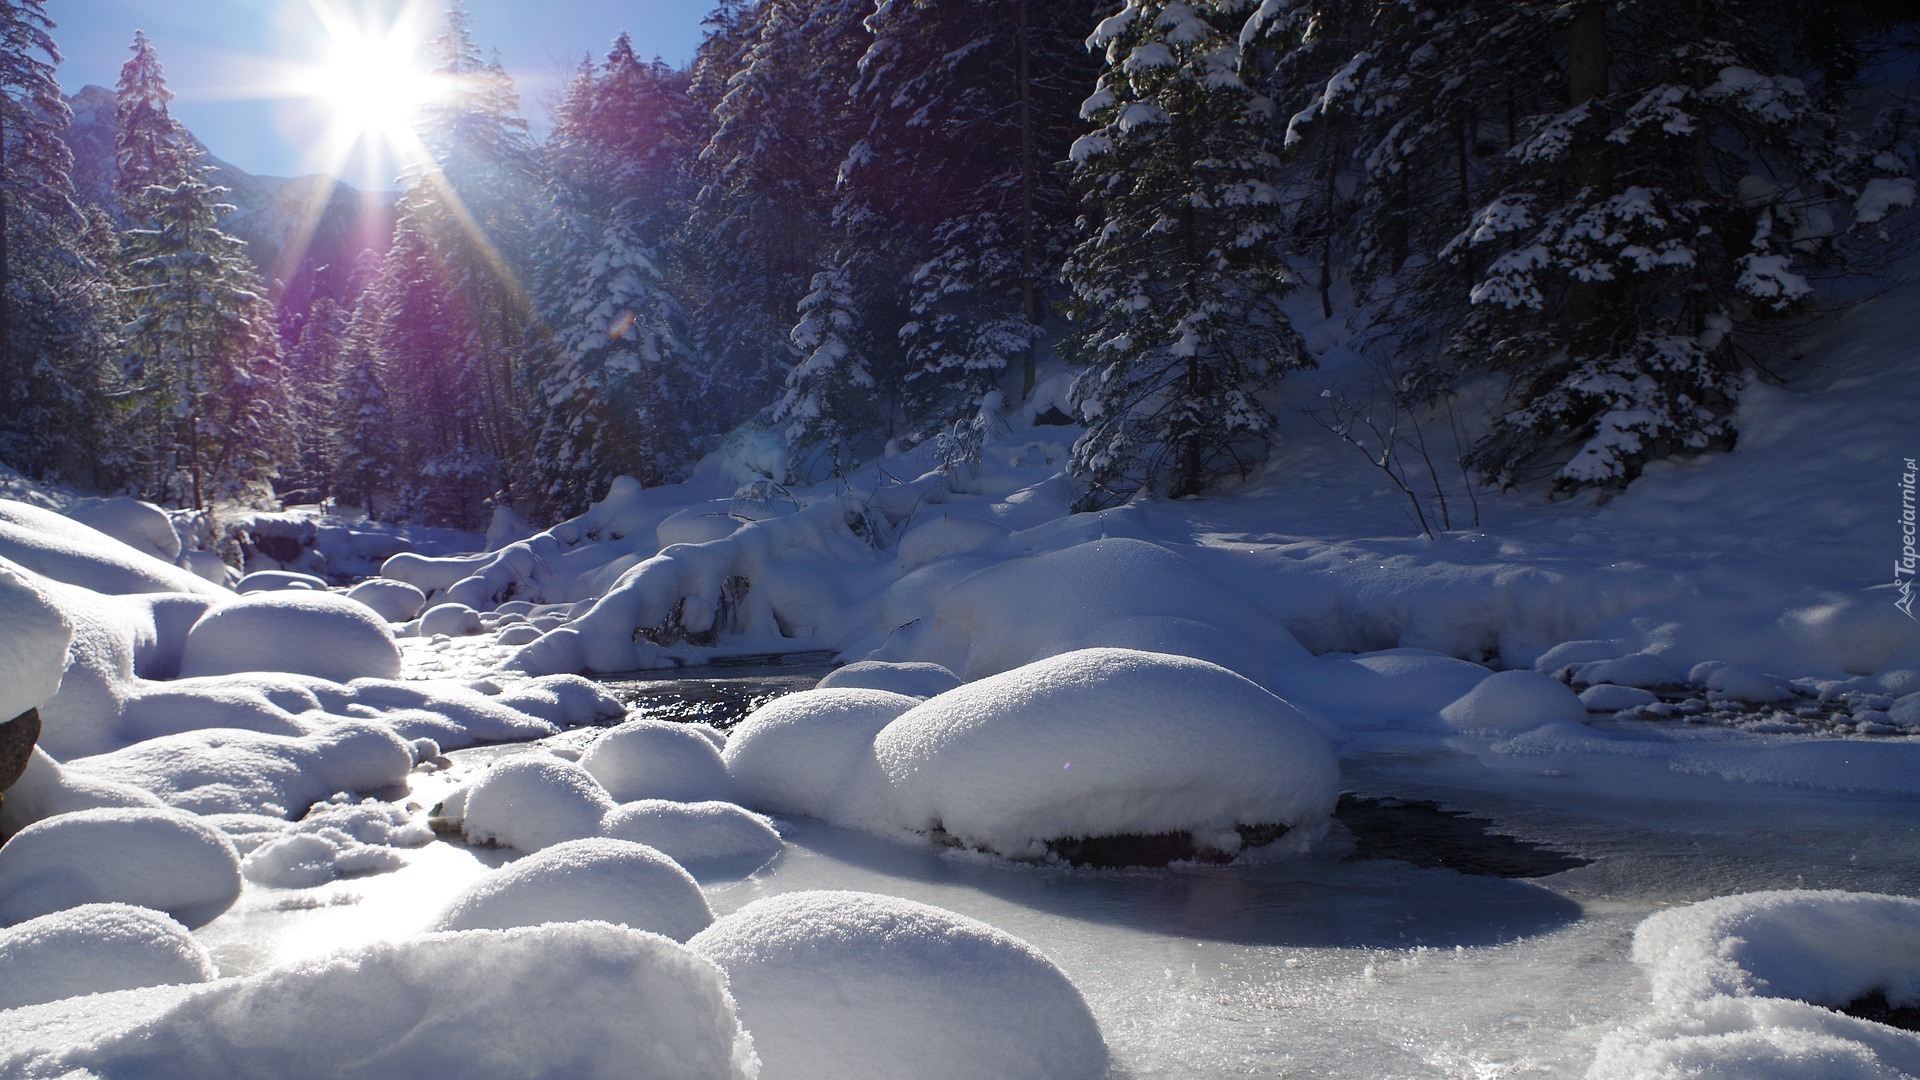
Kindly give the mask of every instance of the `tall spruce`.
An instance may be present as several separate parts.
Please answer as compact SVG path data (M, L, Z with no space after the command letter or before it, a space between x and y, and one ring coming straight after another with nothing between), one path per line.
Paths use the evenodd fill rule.
M1066 266L1076 327L1071 345L1086 366L1071 395L1088 428L1073 450L1071 469L1089 485L1082 506L1110 505L1143 490L1175 498L1197 494L1227 478L1246 475L1266 454L1272 417L1262 398L1284 372L1312 362L1280 304L1296 282L1283 263L1284 223L1274 181L1279 165L1268 144L1273 105L1242 80L1238 36L1248 5L1237 0L1130 0L1122 11L1100 22L1089 42L1101 49L1107 65L1083 111L1094 126L1071 150L1085 207L1085 235Z

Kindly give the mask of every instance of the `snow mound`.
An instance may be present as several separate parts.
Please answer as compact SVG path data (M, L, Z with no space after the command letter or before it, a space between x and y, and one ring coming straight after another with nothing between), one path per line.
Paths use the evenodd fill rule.
M879 661L858 661L833 670L820 680L816 689L849 688L877 689L918 698L931 697L961 685L961 680L950 670L937 664L920 662L890 663Z
M420 614L417 630L422 638L443 635L450 637L472 636L484 632L485 628L478 611L466 605L457 603L441 603Z
M923 641L901 643L907 656L891 645L877 659L933 660L973 681L1068 651L1096 647L1116 647L1193 656L1260 680L1275 661L1303 659L1308 655L1284 624L1186 558L1160 545L1134 539L1110 538L992 566L960 582L938 601Z
M25 770L5 795L5 804L0 806L0 836L15 833L32 823L60 815L97 808L136 808L159 809L165 806L156 796L128 785L96 779L68 771L43 750L36 747Z
M347 591L346 597L365 605L389 623L403 623L414 619L425 604L426 594L417 587L405 582L382 578L374 578L360 582Z
M12 719L52 698L59 689L74 628L50 596L31 579L0 558L0 723Z
M1783 890L1717 898L1649 915L1635 933L1632 957L1651 971L1655 1016L1603 1038L1589 1080L1724 1078L1728 1080L1831 1080L1842 1077L1895 1079L1920 1074L1920 1036L1833 1011L1876 990L1895 1006L1920 1004L1920 899L1836 891Z
M581 765L546 754L514 756L495 764L462 793L458 803L451 797L442 813L459 816L467 837L474 842L497 844L531 852L566 841L598 836L601 820L615 803L605 790Z
M0 931L0 1010L83 995L167 984L200 983L217 977L217 969L208 953L179 922L156 910L116 903L89 904L37 917Z
M236 592L243 595L266 592L299 591L326 592L329 587L325 579L311 574L280 570L258 570L245 575L233 586Z
M259 815L222 815L211 818L243 853L242 874L248 881L285 888L311 888L341 877L390 871L405 864L394 846L417 847L433 840L431 828L398 806L372 799L356 800L342 792L313 807L300 822L292 824Z
M767 819L728 802L708 801L686 803L661 800L641 800L618 806L604 816L600 830L605 837L648 845L684 865L696 866L716 862L739 862L757 868L775 857L783 847L781 838Z
M0 1059L0 1074L130 1076L177 1080L222 1076L270 1076L286 1080L370 1080L399 1076L500 1080L563 1076L573 1080L747 1080L755 1074L751 1043L741 1030L720 974L711 963L663 937L598 923L572 923L535 928L438 934L370 946L248 977L217 982L153 1004L101 1041L77 1047L60 1038L59 1023L11 1034L15 1057Z
M713 800L726 801L732 797L732 786L719 753L706 738L682 724L652 719L639 719L616 726L597 739L580 758L580 766L593 776L618 803L650 798L689 802Z
M496 697L498 704L539 718L558 727L570 727L622 720L626 714L626 707L619 697L601 685L581 676L564 674L540 677L512 688Z
M1513 670L1492 674L1440 711L1441 719L1456 730L1478 733L1518 733L1553 723L1582 723L1586 717L1586 704L1564 684L1549 676L1534 671Z
M414 763L412 745L381 722L366 720L337 720L311 736L287 736L217 728L150 739L109 754L67 762L67 771L151 792L171 806L203 814L249 812L287 818L305 813L310 806L337 792L375 790L402 786Z
M167 563L177 564L182 552L181 539L166 511L157 505L126 496L82 500L67 509L65 515L136 550Z
M721 966L768 1075L798 1080L878 1080L994 1077L998 1080L1068 1080L1106 1076L1107 1051L1097 1025L1077 989L1047 958L1025 943L991 926L935 907L874 894L822 891L793 893L757 901L718 921L691 941L692 948Z
M754 711L732 729L722 756L745 804L767 813L803 816L877 830L892 827L887 782L873 755L873 739L888 725L919 703L918 699L886 690L843 688L805 691L781 697Z
M438 918L435 930L504 929L552 922L601 921L651 931L684 942L708 926L714 919L698 884L676 861L650 846L625 840L591 838L558 843L486 875L458 895Z
M1656 913L1642 922L1635 935L1632 959L1650 969L1656 1005L1682 1004L1714 995L1748 995L1797 999L1837 1007L1878 988L1894 1003L1920 1004L1920 899L1839 891L1782 890L1718 898Z
M47 578L106 594L182 592L210 595L231 595L227 591L182 568L134 548L98 530L50 510L8 499L0 499L0 558Z
M1424 649L1401 648L1354 656L1320 656L1275 665L1265 685L1310 716L1321 714L1331 718L1336 733L1418 719L1427 719L1486 679L1490 673L1485 667Z
M241 890L240 860L232 844L219 831L191 816L173 811L133 808L102 808L61 815L29 825L0 846L0 925L10 925L64 909L97 902L121 902L163 911L191 927L204 924L228 908Z
M259 671L293 672L341 682L361 677L397 678L401 671L401 654L384 622L366 607L335 594L293 591L253 594L209 610L188 630L179 673L185 677Z
M873 752L890 781L902 825L1014 856L1040 855L1047 840L1190 832L1197 848L1231 856L1243 846L1237 826L1313 826L1327 819L1338 793L1338 767L1331 745L1296 708L1223 667L1193 658L1121 649L1091 649L1058 656L949 691L906 712L876 736Z

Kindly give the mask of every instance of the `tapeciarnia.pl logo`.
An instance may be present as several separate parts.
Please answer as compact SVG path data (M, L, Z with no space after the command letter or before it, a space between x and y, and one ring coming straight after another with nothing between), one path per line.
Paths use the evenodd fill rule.
M1901 479L1902 510L1900 520L1902 544L1900 557L1896 560L1894 584L1899 594L1895 605L1909 617L1920 621L1914 610L1914 586L1916 574L1916 562L1920 557L1916 550L1916 478L1920 471L1913 457L1903 460L1904 468Z

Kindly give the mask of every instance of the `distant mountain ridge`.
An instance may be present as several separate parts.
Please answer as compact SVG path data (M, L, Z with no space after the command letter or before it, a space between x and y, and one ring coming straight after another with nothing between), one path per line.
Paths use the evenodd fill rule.
M395 192L362 192L332 177L317 175L289 178L255 176L209 153L206 162L214 168L213 181L229 189L226 199L237 208L224 224L229 232L247 242L256 266L268 283L277 283L282 306L304 309L318 290L340 298L347 294L353 270L363 252L384 253L390 245L394 222ZM65 136L74 157L73 179L80 200L113 209L118 175L114 150L118 130L115 92L90 84L68 98L73 117ZM312 233L301 243L308 222Z

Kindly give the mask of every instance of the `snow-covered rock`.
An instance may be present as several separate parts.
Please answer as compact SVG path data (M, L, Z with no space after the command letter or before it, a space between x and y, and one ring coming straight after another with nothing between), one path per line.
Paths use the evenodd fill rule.
M367 606L388 623L405 623L417 617L426 601L426 595L417 587L406 582L382 578L371 578L355 585L345 593L348 598Z
M999 1080L1089 1080L1107 1075L1107 1052L1100 1031L1079 992L1054 964L1029 945L988 925L929 905L874 894L823 891L793 893L759 900L718 921L693 939L690 946L722 967L767 1075L799 1080L942 1080L983 1077Z
M953 672L937 664L920 662L892 663L877 661L858 661L835 669L822 678L817 685L816 689L849 688L877 689L919 698L931 697L961 685L961 681Z
M1534 671L1514 670L1492 674L1439 712L1441 719L1456 730L1477 733L1513 733L1529 730L1553 723L1580 723L1586 719L1587 707L1566 685L1551 677Z
M8 1076L70 1075L170 1077L271 1076L285 1080L442 1076L473 1080L521 1080L538 1075L583 1080L747 1080L756 1074L751 1043L741 1029L719 971L712 963L664 937L600 923L569 923L531 928L434 934L359 948L312 961L169 993L137 991L117 1001L118 1012L90 1022L102 1035L78 1046L62 1035L71 1021L57 1008L10 1014L0 1073Z
M169 515L159 506L126 496L84 499L65 509L66 516L164 562L177 564L182 552L181 539Z
M1877 990L1893 1005L1920 1006L1920 899L1836 891L1785 890L1722 897L1654 913L1635 932L1632 956L1651 976L1655 1014L1638 1023L1603 1038L1588 1080L1829 1080L1834 1077L1897 1078L1920 1074L1920 1035L1833 1011Z
M0 559L0 722L5 722L51 699L59 689L74 629L51 596L28 575Z
M325 579L311 574L280 570L257 570L243 576L234 586L236 592L244 595L263 592L298 591L327 592L329 587Z
M118 902L161 910L191 927L201 925L225 911L239 895L241 884L238 853L224 836L192 815L167 810L131 808L86 810L41 820L21 830L0 847L0 925L9 925L87 903Z
M599 736L580 758L580 766L598 780L615 802L624 803L644 799L662 799L684 802L731 799L732 787L725 764L711 742L684 725L652 718L625 722Z
M218 972L209 954L178 921L156 910L116 903L94 903L42 915L0 931L0 1011L70 997L167 984L201 983L217 977Z
M55 512L15 500L0 498L0 558L47 578L106 594L178 592L220 595L232 594L195 574L128 545L96 529Z
M805 816L875 830L892 828L894 818L886 778L873 754L873 740L886 726L919 703L919 699L884 690L844 688L810 690L781 697L757 709L731 730L722 756L745 804L769 814Z
M1192 658L1122 649L1091 649L1057 656L949 691L909 709L874 737L874 754L888 779L901 827L942 831L957 841L1011 855L1040 855L1047 840L1191 832L1197 849L1234 855L1243 843L1236 826L1282 825L1310 831L1325 822L1338 793L1338 768L1332 747L1311 722L1283 700L1221 666Z
M600 829L605 837L646 844L701 875L708 863L739 863L751 870L765 864L782 850L782 839L767 819L734 804L720 801L683 802L649 799L626 803L607 812Z
M462 637L482 633L485 628L479 613L474 608L458 603L441 603L424 611L420 616L417 624L419 634L424 637L443 635L451 637Z
M616 805L603 787L581 765L546 754L526 754L499 761L454 798L449 799L442 812L450 817L457 813L468 838L479 843L495 843L530 853L561 842L597 836L603 816Z
M218 728L153 738L112 753L68 762L66 771L154 793L171 806L199 813L253 812L288 818L301 815L312 805L339 791L374 791L401 787L414 763L412 745L382 723L343 718L309 735L288 736Z
M181 676L220 675L242 672L292 672L343 682L362 677L397 678L401 670L401 656L385 623L367 607L335 594L292 591L253 594L211 609L188 630L180 671Z
M517 685L499 695L495 700L501 705L539 718L557 727L569 727L620 720L626 713L626 707L619 697L600 684L577 675L562 674L541 677Z
M502 929L553 922L597 920L658 933L684 943L714 920L698 884L676 861L650 846L626 840L590 838L557 843L490 873L459 894L435 921L436 930Z

